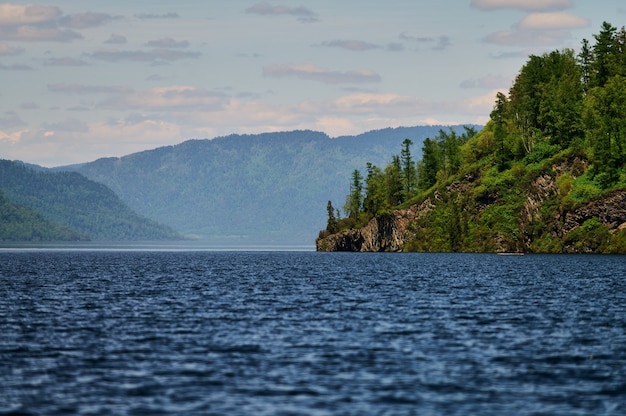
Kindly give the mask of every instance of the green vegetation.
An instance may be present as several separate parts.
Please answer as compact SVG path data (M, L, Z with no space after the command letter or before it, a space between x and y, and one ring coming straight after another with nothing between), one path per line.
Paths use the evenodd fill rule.
M407 139L403 144L402 153L383 169L367 164L368 173L364 186L363 204L357 213L351 205L350 218L355 221L336 221L336 231L363 226L370 218L387 214L393 210L429 200L434 208L420 216L410 227L414 237L404 248L411 251L503 251L560 252L626 252L626 231L608 227L600 218L575 214L579 207L626 190L626 29L619 30L605 21L593 45L584 39L579 55L568 49L530 57L520 71L507 95L498 92L488 125L480 133L468 127L463 135L441 130L438 136L422 141L422 159L413 164ZM359 200L354 187L350 200Z
M403 137L410 136L417 143L438 131L440 126L396 127L373 131L356 136L332 138L321 132L309 131L278 132L253 135L234 135L207 140L190 140L177 145L159 148L122 157L97 160L74 169L91 179L106 185L134 210L182 232L216 244L310 244L311 235L316 234L328 214L324 209L330 198L341 210L350 184L343 181L369 160L377 164L384 164L400 145Z
M79 233L50 222L37 212L29 208L12 203L1 191L0 194L0 241L76 241L88 239L85 235Z
M18 162L0 160L0 240L24 241L82 240L86 239L101 240L157 240L182 238L179 234L168 228L138 215L120 201L116 195L105 186L89 180L75 172L54 173L43 170L36 170Z

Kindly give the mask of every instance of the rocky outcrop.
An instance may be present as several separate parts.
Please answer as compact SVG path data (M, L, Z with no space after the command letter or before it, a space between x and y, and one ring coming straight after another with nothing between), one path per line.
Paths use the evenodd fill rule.
M411 223L434 208L431 200L427 199L422 204L412 206L406 209L396 210L389 214L372 218L367 225L361 228L348 230L319 239L315 242L317 251L338 251L361 252L395 252L402 251L405 244L412 236L410 228Z
M558 209L545 209L545 204L559 204L571 188L559 187L559 177L566 174L574 178L584 173L588 166L585 160L576 158L553 165L551 172L545 172L535 178L525 189L525 201L519 212L519 230L523 240L513 244L504 236L493 234L490 250L501 251L532 251L533 241L537 236L533 231L536 224L541 224L554 239L564 241L568 240L568 234L582 226L588 219L596 218L611 234L626 229L626 190L618 190L586 204L566 207L557 205ZM367 225L361 228L344 231L316 240L317 251L383 252L394 252L403 251L409 242L416 238L415 225L418 220L436 208L444 196L436 192L420 204L373 218ZM446 190L449 195L457 195L470 194L477 178L474 174L448 186ZM481 196L462 208L478 216L489 204L498 204L497 197ZM571 247L562 246L563 250L568 252L594 252L595 247L578 247L573 251Z
M562 229L562 235L565 235L581 225L587 220L593 218L597 218L612 232L626 228L626 191L622 190L613 193L601 199L594 201L565 214Z

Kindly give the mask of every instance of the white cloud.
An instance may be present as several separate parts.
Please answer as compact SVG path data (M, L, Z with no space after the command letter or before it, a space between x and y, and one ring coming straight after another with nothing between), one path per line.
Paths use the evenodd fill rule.
M534 46L548 46L558 44L572 37L568 31L555 31L519 30L512 31L510 30L503 30L488 35L485 39L488 43L492 43L502 45L527 47Z
M532 13L523 18L517 25L518 28L524 30L555 30L574 29L586 27L590 25L590 20L565 12L552 12L550 13Z
M213 110L220 108L224 105L226 99L223 94L190 86L169 86L165 87L158 87L145 91L138 92L132 91L128 93L116 95L106 99L97 106L101 109L123 111L137 109L137 110L152 111L166 110L175 111L204 110L202 111Z
M483 10L512 9L517 9L527 11L550 10L561 10L573 7L572 0L471 0L471 7L477 8Z
M0 26L14 26L35 24L52 21L61 15L61 11L58 7L50 6L43 6L30 4L24 5L20 5L8 3L0 4Z
M88 12L64 16L60 8L52 6L45 6L29 4L25 5L18 5L4 2L0 7L0 39L16 41L44 41L65 42L83 38L80 34L71 29L85 29L99 26L120 17L102 13Z

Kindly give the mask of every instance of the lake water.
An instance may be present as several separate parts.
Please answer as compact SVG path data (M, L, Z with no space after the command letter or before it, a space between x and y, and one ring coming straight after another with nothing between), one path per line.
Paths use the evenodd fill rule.
M0 259L0 414L55 414L302 415L626 415L626 256L513 256L454 254L362 254L350 253L87 250L1 250Z

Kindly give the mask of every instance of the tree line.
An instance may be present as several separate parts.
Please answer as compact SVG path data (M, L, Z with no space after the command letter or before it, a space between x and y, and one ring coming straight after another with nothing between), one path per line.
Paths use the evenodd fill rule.
M507 96L501 92L497 94L495 106L490 116L491 120L496 160L502 171L510 165L512 161L527 159L538 159L560 150L573 147L585 153L593 164L592 175L602 187L608 187L619 181L626 163L626 31L623 26L621 30L604 21L599 33L593 36L596 43L591 44L587 39L583 39L580 51L577 55L570 49L548 53L541 56L530 56L528 62L523 66Z
M382 169L367 163L365 178L359 170L352 171L349 194L343 207L346 218L341 218L341 211L333 207L330 200L327 207L329 215L326 233L363 225L373 216L388 213L449 178L472 164L487 163L492 165L500 172L536 164L560 152L572 152L583 156L591 166L587 174L594 185L603 191L626 185L626 30L604 22L599 33L593 36L593 42L583 39L579 53L569 49L531 56L519 72L507 94L498 92L488 123L479 135L474 128L466 127L463 134L441 130L437 136L423 140L421 160L415 162L411 152L412 140L404 139L400 155L394 156L391 163Z
M448 132L440 128L438 135L433 138L425 138L422 144L422 157L419 161L414 158L411 148L414 143L408 137L402 142L400 154L392 156L392 160L384 169L368 162L366 166L366 177L357 168L351 173L350 190L342 209L346 216L342 218L341 211L333 206L330 200L327 205L328 221L326 231L332 233L347 228L363 225L373 217L390 213L393 209L414 199L420 192L430 189L438 180L457 172L461 164L461 146L478 133L474 126L464 126L464 132L460 134L450 128Z

